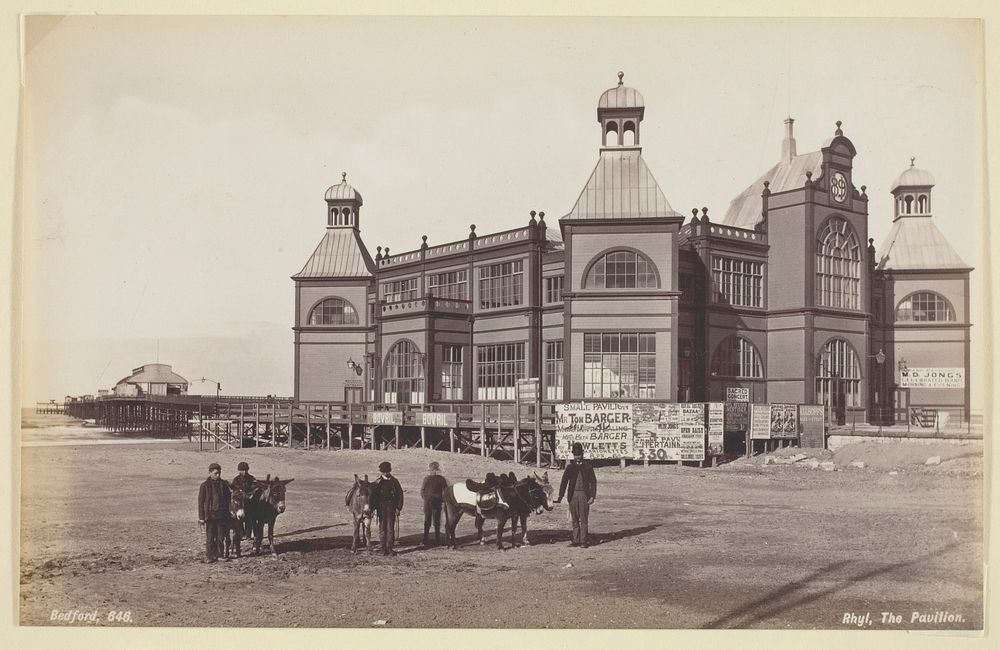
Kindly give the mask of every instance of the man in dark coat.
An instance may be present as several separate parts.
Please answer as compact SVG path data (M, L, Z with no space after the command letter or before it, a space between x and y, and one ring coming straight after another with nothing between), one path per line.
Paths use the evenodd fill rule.
M570 546L588 548L588 528L589 506L595 501L597 490L597 485L595 473L591 465L583 460L584 453L582 445L578 442L572 445L573 459L564 472L561 481L559 495L555 502L559 503L568 490L568 504L572 520L572 539Z
M378 517L381 547L383 555L396 555L394 548L396 533L396 523L403 506L403 491L397 479L391 475L391 464L386 461L379 465L380 476L373 485L370 500L372 509Z
M214 563L224 553L225 541L230 512L231 489L228 483L221 479L221 467L217 462L209 465L209 478L200 485L198 504L199 522L206 530L206 563Z
M249 466L247 462L241 461L238 465L238 475L230 482L231 486L234 490L241 490L248 500L253 492L253 487L256 479L253 475L249 473ZM252 522L245 517L240 523L241 529L241 537L248 540L252 535Z
M433 520L436 544L440 542L440 529L444 492L448 485L447 481L440 473L440 467L437 461L432 461L429 465L429 473L422 482L421 495L424 505L424 529L422 541L423 546L427 547L430 527Z

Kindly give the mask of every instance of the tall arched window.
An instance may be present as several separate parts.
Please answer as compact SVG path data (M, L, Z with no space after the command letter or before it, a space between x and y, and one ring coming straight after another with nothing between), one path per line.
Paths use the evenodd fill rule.
M657 288L658 282L655 265L644 256L634 251L622 250L606 253L593 262L587 272L584 283L585 288L603 289L634 288Z
M619 146L619 133L617 123L612 121L607 123L605 127L605 146Z
M831 404L836 407L861 406L861 369L857 354L845 339L833 338L825 344L816 359L816 397L822 404Z
M717 348L713 356L711 368L712 374L716 376L755 379L763 378L763 369L760 357L756 349L750 341L736 335L731 335L722 341Z
M331 297L323 300L314 306L310 312L308 320L308 325L358 325L358 316L356 311L350 303L340 298Z
M857 235L845 219L833 216L821 231L818 238L816 253L816 305L844 309L858 309L860 302L861 278L861 253Z
M425 402L425 391L423 361L423 356L412 342L405 340L401 340L392 347L386 356L385 361L383 379L383 403L391 403L412 404Z
M621 143L624 146L634 146L636 143L636 130L635 125L632 121L624 122Z
M896 321L931 322L954 322L956 318L955 312L948 300L939 294L930 291L914 292L902 300L896 310Z

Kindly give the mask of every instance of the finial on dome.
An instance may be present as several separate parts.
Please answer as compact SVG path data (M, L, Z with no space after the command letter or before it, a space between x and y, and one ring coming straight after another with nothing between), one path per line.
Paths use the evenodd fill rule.
M342 182L346 182L346 172L342 172Z
M842 123L839 119L836 123L837 128L835 132L835 135L839 136L843 136L843 132L841 128Z
M618 82L618 86L622 86L623 84L623 78L624 74L623 71L619 71L617 76L618 76L619 81Z
M911 167L914 167L915 165L915 156L911 156L910 160L911 162Z

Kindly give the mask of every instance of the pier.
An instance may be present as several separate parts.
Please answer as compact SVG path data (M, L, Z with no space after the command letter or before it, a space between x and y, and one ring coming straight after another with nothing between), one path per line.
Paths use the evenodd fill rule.
M90 420L114 433L196 438L202 449L222 450L249 447L278 447L333 450L421 448L476 455L544 467L555 465L555 404L542 402L539 406L506 402L415 405L350 404L331 402L293 402L292 398L172 395L168 396L113 397L68 401L60 406L65 415ZM53 407L49 404L38 403L36 410Z

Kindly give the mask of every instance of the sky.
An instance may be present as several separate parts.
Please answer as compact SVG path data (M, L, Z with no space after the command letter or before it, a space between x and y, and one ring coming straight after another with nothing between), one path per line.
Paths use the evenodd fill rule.
M571 209L598 156L597 98L624 72L624 82L642 92L647 108L640 132L644 158L674 209L684 214L703 206L720 219L732 199L779 159L785 116L794 117L798 153L815 151L832 135L838 119L857 149L854 183L868 186L870 235L880 249L893 217L889 186L911 161L932 173L935 222L965 261L981 271L973 273L973 406L981 406L982 292L984 198L981 52L976 22L940 19L828 19L220 17L29 17L24 41L22 135L22 405L111 387L135 367L159 360L194 382L191 391L241 395L292 394L294 293L290 276L300 270L325 232L325 189L346 178L364 196L360 232L372 253L378 244L399 252L418 248L423 233L432 245L465 238L473 222L479 235L527 224L530 210L542 210L551 224Z

